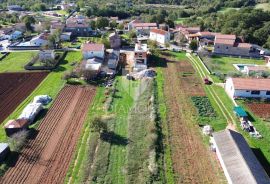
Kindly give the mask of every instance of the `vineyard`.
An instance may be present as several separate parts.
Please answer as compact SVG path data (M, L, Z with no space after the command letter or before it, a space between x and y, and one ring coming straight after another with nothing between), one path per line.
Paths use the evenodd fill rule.
M31 94L31 93L41 82L48 74L47 72L31 72L33 73L27 72L29 73L1 73L0 76L0 123L2 123L16 108L27 96Z
M36 136L28 142L27 147L24 148L21 155L17 161L14 167L10 168L2 178L1 177L0 183L29 183L27 184L36 183L63 183L66 173L75 150L76 143L80 135L81 129L86 117L87 111L95 93L95 88L91 87L65 86L58 95L52 106L45 117L40 124L36 131Z

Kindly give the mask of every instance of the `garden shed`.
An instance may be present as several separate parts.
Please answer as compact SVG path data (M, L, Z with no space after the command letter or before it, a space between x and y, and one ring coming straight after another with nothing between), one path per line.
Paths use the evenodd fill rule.
M29 121L26 119L18 119L16 120L9 120L4 126L7 137L8 135L9 137L15 133L28 128Z

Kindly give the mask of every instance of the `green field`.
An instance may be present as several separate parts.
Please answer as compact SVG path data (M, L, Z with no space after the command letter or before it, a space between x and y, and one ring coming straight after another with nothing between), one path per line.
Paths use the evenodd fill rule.
M0 72L11 72L24 71L24 66L38 53L36 52L12 52L2 60L0 62Z
M261 9L265 11L270 11L270 3L259 3L261 4L257 4L255 7L255 9Z
M189 19L189 17L185 18L179 18L174 22L177 24L183 24L185 20Z

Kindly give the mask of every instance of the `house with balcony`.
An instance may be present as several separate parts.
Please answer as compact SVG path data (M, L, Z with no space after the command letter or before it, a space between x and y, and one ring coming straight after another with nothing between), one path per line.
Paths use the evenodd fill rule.
M136 72L146 69L147 69L147 57L148 51L147 44L144 44L138 43L135 45L134 56L134 63L133 70Z

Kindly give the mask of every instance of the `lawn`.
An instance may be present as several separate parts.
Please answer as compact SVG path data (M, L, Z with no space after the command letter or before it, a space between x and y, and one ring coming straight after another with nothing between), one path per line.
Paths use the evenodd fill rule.
M4 125L7 120L17 118L20 114L25 106L31 102L35 96L40 95L50 95L54 100L58 93L64 85L65 85L66 81L62 79L64 72L72 69L71 63L75 61L79 61L81 56L81 52L68 52L66 56L60 63L59 67L50 73L40 84L31 94L31 95L26 98L16 109L13 113L9 115L9 116L6 120L2 125ZM0 140L1 142L6 140L6 136L3 127L0 130ZM52 103L51 103L47 106L49 107Z
M69 13L67 11L63 10L58 10L55 12L61 15L68 15Z
M260 3L256 5L255 8L256 9L261 9L265 11L270 11L270 3Z
M253 124L257 130L263 137L264 138L260 139L253 138L246 132L242 131L240 127L240 121L238 125L238 130L241 130L241 133L243 134L251 147L254 148L253 150L255 154L261 163L264 167L268 174L270 174L270 151L269 147L270 143L270 126L269 122L266 122L264 121L260 118L254 115L248 108L245 104L243 100L237 100L236 103L241 106L244 107L245 110L249 116L249 119Z
M250 64L265 65L265 61L264 60L256 59L247 59L243 58L227 57L223 57L215 56L211 58L210 57L209 66L210 64L209 68L213 70L221 71L222 72L227 73L231 71L237 71L237 69L232 65L235 64Z
M24 67L32 58L33 57L38 53L36 52L12 52L6 57L2 60L0 62L0 72L11 72L24 71Z
M63 42L62 45L63 47L76 48L77 48L88 41L96 43L101 43L101 38L97 37L78 37L76 42Z
M185 20L189 19L189 17L185 17L187 18L179 18L174 22L177 24L183 24Z

